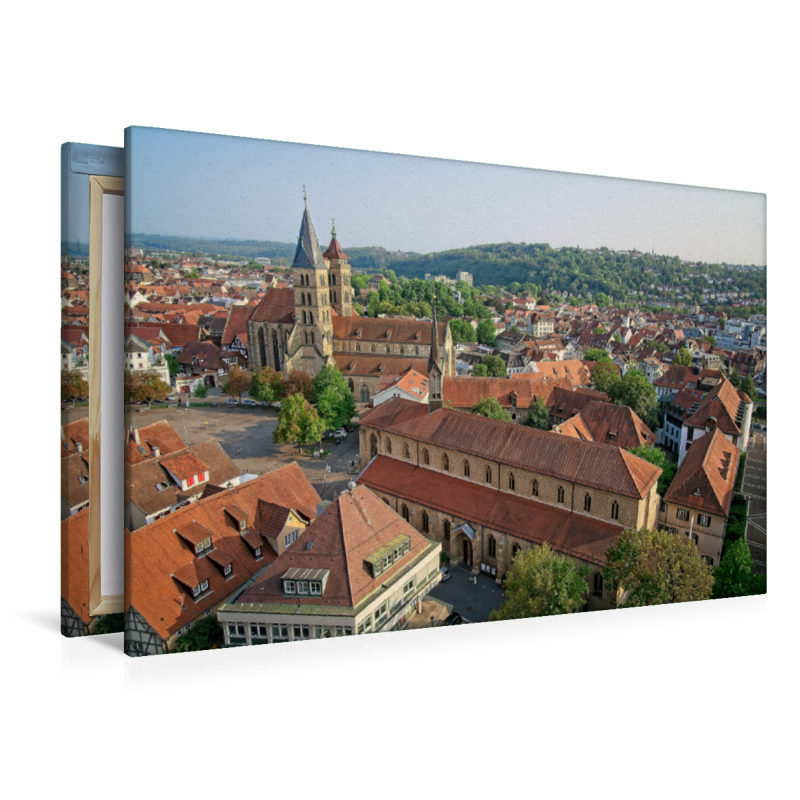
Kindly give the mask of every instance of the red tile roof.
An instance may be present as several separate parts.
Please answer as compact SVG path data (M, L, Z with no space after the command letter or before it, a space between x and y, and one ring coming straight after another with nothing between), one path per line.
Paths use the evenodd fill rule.
M605 564L605 555L622 531L622 527L479 484L475 484L453 476L445 475L401 461L378 455L369 465L359 478L360 483L379 493L406 499L468 522L539 544L546 540L555 550L600 565Z
M411 369L427 377L428 371L428 363L426 358L414 358L403 356L394 356L390 354L380 355L362 355L350 353L333 353L333 358L337 367L345 378L350 376L375 377L390 375L400 375Z
M664 501L696 509L705 513L721 516L727 516L729 512L738 468L740 450L730 442L720 430L716 429L711 433L694 440L664 497Z
M559 426L558 432L565 435L597 442L625 449L656 443L656 436L631 408L620 405L593 401L588 404L576 415Z
M334 339L358 340L408 345L431 345L431 337L432 323L424 320L397 318L341 317L332 318ZM444 345L447 332L447 322L437 323L437 331L440 345ZM360 328L361 334L357 335Z
M295 319L294 296L294 290L290 288L273 288L268 290L263 299L252 313L251 319L255 322L292 323Z
M544 431L445 408L430 412L427 406L398 398L394 398L376 407L365 411L360 418L361 427L372 428L429 443L442 448L472 455L583 485L642 499L658 479L661 469L619 448L565 437L550 431Z
M291 507L315 508L320 499L295 462L225 491L211 495L125 536L125 608L133 606L164 639L234 592L276 557L264 543L263 557L258 561L240 533L238 527L224 509L233 503L255 520L259 500L281 503ZM222 570L212 566L173 531L194 521L212 531L212 545L233 559L233 574L226 579ZM207 572L210 591L196 602L181 584L176 583L172 575L190 578L189 571L200 561Z
M61 595L86 624L90 623L89 605L89 511L88 507L61 521Z
M230 345L236 336L242 337L246 337L248 320L252 317L255 310L255 306L243 305L232 305L230 309L226 324L223 333L221 342L223 346Z
M542 398L545 404L549 404L553 391L560 387L571 393L572 386L568 378L552 378L542 376L533 380L513 380L509 378L475 377L444 377L443 382L443 401L454 408L461 409L469 409L476 405L481 398L495 397L503 408L513 408L512 395L516 393L516 407L525 411L535 398Z
M365 487L357 487L354 491L341 494L328 507L299 537L296 543L283 553L264 575L236 601L243 603L264 603L287 602L282 592L280 577L290 568L311 569L326 569L330 571L323 597L292 597L291 603L299 605L325 605L355 607L399 572L431 543ZM375 579L364 562L368 556L400 534L406 534L410 540L410 552ZM308 542L314 543L310 550L305 547Z

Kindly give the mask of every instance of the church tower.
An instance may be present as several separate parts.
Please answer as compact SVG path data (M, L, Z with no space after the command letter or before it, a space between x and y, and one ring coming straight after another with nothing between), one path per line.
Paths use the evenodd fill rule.
M444 373L438 339L438 330L435 300L434 299L433 310L433 316L431 334L431 342L428 363L429 401L429 411L433 411L442 407L443 403L443 377Z
M335 223L331 231L332 238L330 244L323 257L329 264L330 301L332 306L340 316L352 316L352 291L350 283L350 268L348 257L344 252L338 242L336 236Z
M331 356L333 345L331 311L328 280L328 270L319 246L317 238L306 203L302 220L298 243L292 266L294 285L295 320L299 337L295 341L298 346L313 346L324 357Z

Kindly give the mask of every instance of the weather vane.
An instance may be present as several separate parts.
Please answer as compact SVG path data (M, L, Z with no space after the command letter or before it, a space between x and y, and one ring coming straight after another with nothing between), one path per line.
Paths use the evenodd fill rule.
M306 188L304 183L303 188L304 203L307 204L307 201Z

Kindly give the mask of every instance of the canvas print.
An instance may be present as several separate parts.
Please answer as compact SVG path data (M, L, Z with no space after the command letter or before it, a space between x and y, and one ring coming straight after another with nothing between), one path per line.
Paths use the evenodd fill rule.
M135 127L126 130L125 459L125 650L131 656L338 637L741 596L766 592L766 307L765 196L757 194Z
M123 631L120 591L120 611L114 611L115 601L106 596L122 576L122 564L105 563L106 579L101 582L99 476L94 470L99 466L99 398L93 388L90 397L90 370L98 369L102 349L95 345L90 354L90 342L98 342L100 323L99 272L104 258L98 258L98 250L113 243L109 233L105 238L94 227L102 224L102 204L116 201L121 211L121 199L118 195L124 164L122 149L78 143L65 143L61 150L61 261L60 284L61 295L60 354L61 416L60 441L61 477L61 588L60 611L62 634L69 637ZM105 529L122 539L122 527L105 521ZM91 378L93 387L99 387L99 373ZM113 556L112 548L106 547L106 556Z

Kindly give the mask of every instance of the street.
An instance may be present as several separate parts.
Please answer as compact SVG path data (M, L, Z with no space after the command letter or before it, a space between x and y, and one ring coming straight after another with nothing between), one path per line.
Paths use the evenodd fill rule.
M767 435L766 431L757 430L752 432L750 445L748 449L743 484L740 492L748 501L748 523L746 533L746 538L749 545L755 571L766 573L767 553Z

